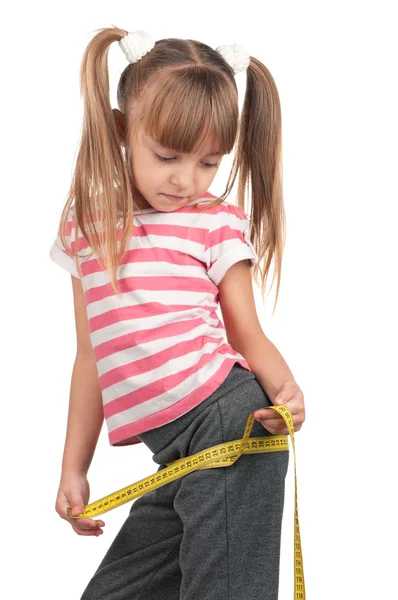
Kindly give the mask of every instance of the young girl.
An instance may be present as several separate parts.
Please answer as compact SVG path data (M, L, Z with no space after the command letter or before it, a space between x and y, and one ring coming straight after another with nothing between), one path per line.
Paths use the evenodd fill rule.
M278 91L268 69L238 44L213 48L194 40L164 39L155 42L147 32L100 28L88 45L81 66L81 85L85 111L80 149L69 195L50 257L72 275L78 347L72 377L68 424L56 510L79 535L100 535L105 524L102 520L67 518L68 505L76 517L89 502L88 471L105 417L111 446L146 444L160 470L171 462L217 444L241 438L250 412L258 409L251 437L288 434L284 420L268 406L280 401L289 406L297 432L305 419L303 395L284 359L263 332L256 314L251 275L261 273L262 293L272 258L276 258L279 291L284 225L281 172L281 117ZM230 468L197 470L135 500L122 527L82 595L82 600L195 600L276 599L278 595L280 540L289 452L244 454ZM116 40L130 63L120 76L117 97L120 110L110 108L107 62L109 47ZM224 155L232 151L236 141L236 154L225 194L217 198L209 190ZM242 114L239 119L236 74L246 70L247 85ZM251 181L251 223L244 210L247 182ZM225 201L239 172L237 203ZM219 303L223 314L223 323L216 314Z

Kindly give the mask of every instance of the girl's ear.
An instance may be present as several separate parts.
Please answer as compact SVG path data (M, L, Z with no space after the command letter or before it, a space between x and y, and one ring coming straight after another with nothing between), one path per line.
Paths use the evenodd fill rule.
M121 138L121 141L125 141L124 131L125 129L125 116L122 112L117 109L112 109L112 112L114 117L117 130Z

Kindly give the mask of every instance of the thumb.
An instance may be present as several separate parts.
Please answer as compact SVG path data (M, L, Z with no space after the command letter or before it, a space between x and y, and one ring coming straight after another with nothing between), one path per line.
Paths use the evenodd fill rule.
M70 502L70 506L72 507L72 516L76 516L83 512L84 506L83 501L79 498L75 498Z
M83 512L84 507L82 503L79 503L75 505L72 510L72 515L75 516L76 516Z
M274 404L284 404L285 402L285 401L284 397L280 396L277 396L274 401Z

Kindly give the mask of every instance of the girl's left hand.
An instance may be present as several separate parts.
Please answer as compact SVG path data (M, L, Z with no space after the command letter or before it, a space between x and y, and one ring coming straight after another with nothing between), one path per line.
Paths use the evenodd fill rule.
M291 412L294 426L294 431L300 430L305 418L304 396L299 386L294 382L285 382L278 391L277 395L272 405L286 405ZM275 435L286 435L289 433L285 422L281 415L275 410L269 408L257 410L253 415L256 420L261 423L266 430Z

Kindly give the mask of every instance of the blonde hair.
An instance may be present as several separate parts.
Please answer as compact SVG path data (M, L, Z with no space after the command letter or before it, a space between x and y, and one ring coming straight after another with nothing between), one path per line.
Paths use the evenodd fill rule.
M273 258L276 266L271 285L277 275L275 309L279 293L283 250L285 243L285 217L282 187L282 148L280 100L274 80L268 69L256 58L250 56L242 113L239 120L238 93L233 70L220 53L205 44L195 40L170 38L157 41L153 49L136 63L128 65L121 74L117 90L119 110L127 116L126 134L129 141L140 126L145 133L158 139L162 145L186 153L195 151L210 132L216 134L222 154L229 154L237 144L232 167L224 193L211 203L206 202L205 210L226 200L238 175L237 204L251 220L251 241L259 258L258 264L253 265L253 275L264 297L268 274ZM107 271L116 294L121 294L116 273L131 238L134 213L142 197L133 180L128 144L124 147L118 133L109 98L108 53L111 43L122 39L128 32L113 25L113 27L98 29L85 50L80 69L80 86L84 104L84 115L80 145L68 197L61 216L59 232L64 247L78 259L78 245L76 236L73 253L65 238L69 211L74 200L77 222L82 234L97 256L102 268ZM123 232L118 250L117 223L121 214L123 224ZM245 190L251 191L251 215L246 212ZM94 223L99 219L103 227L99 228Z

